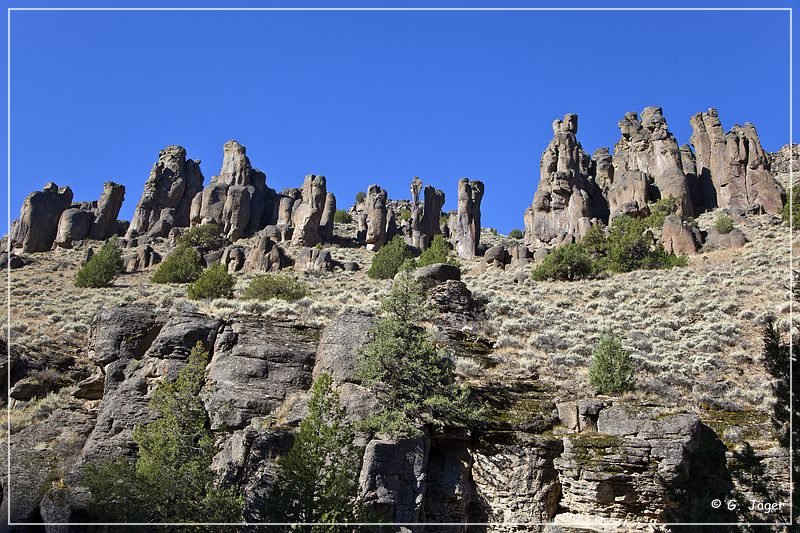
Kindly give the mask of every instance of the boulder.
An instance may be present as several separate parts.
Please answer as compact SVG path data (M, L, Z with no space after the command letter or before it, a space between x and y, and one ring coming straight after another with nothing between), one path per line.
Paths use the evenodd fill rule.
M230 274L241 271L244 268L246 260L246 251L243 246L235 245L231 245L224 250L220 258L220 262L225 266Z
M480 181L472 181L466 178L461 178L458 183L458 209L453 222L450 234L450 238L459 257L466 259L474 259L477 254L480 242L481 222L480 204L484 193L484 184Z
M450 280L460 281L461 277L461 271L458 266L445 263L437 263L417 268L413 273L413 276L421 281L424 287L427 289L444 282Z
M57 246L65 248L72 248L74 241L83 240L89 236L93 218L92 211L74 207L64 210L59 220L57 234L54 242Z
M292 210L292 222L294 227L292 241L293 245L311 247L321 242L320 232L320 225L327 198L326 181L325 176L307 175L303 184L300 200L294 203Z
M290 265L290 261L283 249L273 241L262 231L254 247L248 251L244 265L245 272L276 272Z
M332 270L333 264L330 251L314 248L305 248L300 251L295 259L294 270L302 272L323 272Z
M692 255L696 254L699 248L698 238L691 226L682 220L680 216L676 215L668 215L665 219L662 229L661 241L666 251L674 254L678 256L685 255Z
M186 158L186 150L179 146L168 146L159 153L159 158L153 167L135 211L126 235L149 235L155 237L166 237L172 227L188 227L193 198L202 191L204 178L200 169L200 162Z
M484 252L484 262L492 266L500 268L504 268L505 264L509 262L509 258L507 250L501 245L497 245L489 248Z
M553 124L554 137L543 153L540 164L540 180L531 206L525 211L525 245L553 245L580 240L590 225L590 220L598 215L591 210L601 192L594 180L590 179L591 162L589 157L577 140L578 118L576 114L566 114L563 120L556 120Z
M713 226L707 233L703 247L703 252L715 250L742 247L749 241L742 231L736 228L727 233L721 233Z
M130 273L145 269L147 269L160 263L162 259L161 255L153 249L152 245L144 244L136 248L135 254L126 258L124 262L125 271Z
M377 185L370 185L368 189L365 202L366 214L365 220L366 222L365 243L368 250L377 251L386 241L388 215L387 208L387 192Z
M770 172L770 159L762 147L755 127L747 122L744 126L736 125L726 134L723 129L716 109L711 108L706 112L695 114L690 121L693 132L690 140L695 149L698 177L702 180L710 180L713 185L715 197L712 207L720 207L743 213L755 209L770 213L781 213L785 197L783 189Z
M64 211L69 208L72 203L73 193L69 187L59 187L54 183L50 182L40 191L33 192L27 196L22 206L19 219L12 224L10 234L12 245L22 247L22 251L28 253L41 252L50 250L56 238L60 219Z

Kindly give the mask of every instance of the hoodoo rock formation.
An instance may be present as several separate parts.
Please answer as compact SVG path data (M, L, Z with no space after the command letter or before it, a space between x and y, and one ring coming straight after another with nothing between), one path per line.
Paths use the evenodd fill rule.
M186 150L180 146L169 146L160 152L158 160L152 169L128 230L127 237L134 238L140 235L165 238L173 227L189 227L192 200L203 188L203 176L200 169L200 162L186 158Z
M453 221L451 217L451 240L459 257L467 259L472 259L477 255L480 242L481 218L480 207L484 192L484 184L480 181L473 181L466 178L461 178L458 183L458 210Z
M386 191L377 185L370 185L368 189L365 202L366 216L366 229L365 242L367 250L373 250L377 251L385 242L387 237L387 231L388 213L387 204L388 196Z
M781 187L770 173L770 161L763 149L754 126L746 122L744 126L736 125L726 134L723 129L716 109L711 108L706 112L695 114L690 121L693 130L691 141L696 153L698 178L712 181L716 197L713 206L728 208L741 212L752 210L779 213L783 206L784 193Z
M294 202L292 209L292 220L294 228L292 239L293 244L301 246L314 246L321 242L320 227L327 199L326 178L323 176L307 175L302 186L300 199Z
M567 242L573 242L583 237L591 226L593 198L601 193L595 182L590 176L590 158L577 140L578 118L576 114L566 114L563 120L556 120L553 124L554 137L542 155L540 166L540 180L532 205L525 213L525 244L557 245Z
M410 238L408 244L423 251L428 248L434 235L441 234L440 220L442 210L445 200L445 195L442 191L430 186L423 187L423 182L416 176L412 181L411 188L412 202L410 221ZM423 192L423 201L420 201L420 192Z
M59 187L53 182L46 184L43 190L31 193L25 200L20 212L20 217L12 226L10 234L11 241L22 247L23 252L40 252L50 250L56 237L60 218L65 210L71 206L73 195L72 190L68 187Z
M211 182L201 193L194 195L191 206L191 224L215 223L221 226L226 237L233 240L255 233L265 226L273 210L271 200L274 196L274 192L266 187L266 174L252 167L244 146L232 140L224 144L223 162L219 175L212 177Z

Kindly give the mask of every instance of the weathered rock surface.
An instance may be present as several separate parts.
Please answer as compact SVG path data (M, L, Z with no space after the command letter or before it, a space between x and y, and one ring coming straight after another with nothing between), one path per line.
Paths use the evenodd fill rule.
M186 150L179 146L169 146L160 152L158 160L152 169L128 230L128 237L135 237L139 235L148 235L156 237L166 237L172 227L188 227L192 200L203 188L203 176L200 169L200 162L186 158Z
M738 212L747 212L755 207L769 213L779 213L783 207L784 192L782 188L771 174L769 157L762 147L754 126L748 122L743 126L735 125L728 133L724 133L717 111L713 108L705 112L696 114L690 121L693 130L691 142L695 149L698 176L702 180L710 180L713 184L716 195L714 207L728 208Z
M335 196L332 192L327 192L321 219L319 232L322 243L330 243L334 236L334 221L335 213L337 209Z
M703 251L707 251L731 248L739 248L745 245L748 241L746 237L742 231L736 228L727 233L721 233L713 226L707 233L703 247Z
M319 334L318 330L275 320L250 317L244 317L225 325L216 340L214 355L208 368L208 390L204 401L214 429L240 429L246 426L253 417L268 415L278 407L288 395L308 390L312 382L312 370Z
M333 262L330 251L314 248L303 248L298 254L294 260L294 270L302 272L323 272L332 270L333 266Z
M532 205L525 211L525 245L556 245L567 242L573 242L582 238L591 226L591 219L595 216L592 211L593 197L602 193L590 177L590 159L577 140L578 118L576 114L568 114L561 120L554 121L553 125L554 137L543 153L540 165L540 180Z
M620 207L632 201L640 201L641 185L634 187L629 186L643 178L650 187L645 191L649 194L646 200L654 201L660 198L674 197L677 201L678 213L691 217L694 213L689 184L683 168L681 151L675 137L669 130L660 107L650 106L642 110L641 119L633 112L626 113L619 126L622 136L615 146L613 159L614 179L627 184L628 198L615 198L613 202L609 199L609 203L614 205L610 210L610 219L621 213ZM619 196L622 190L617 187L615 196ZM628 177L627 173L636 173Z
M313 369L313 376L315 380L323 372L329 373L336 384L347 382L361 384L361 380L357 377L358 355L359 351L366 345L370 338L369 332L377 322L376 316L358 313L341 313L322 331Z
M454 265L443 263L437 263L417 268L414 270L413 275L415 278L420 280L424 288L428 289L449 280L461 281L461 272L459 267Z
M111 182L104 183L104 189L93 210L94 217L91 226L89 237L94 240L105 240L114 235L119 233L118 221L117 219L123 203L125 195L125 186Z
M458 183L458 209L454 220L451 219L452 227L450 231L450 239L459 257L472 260L477 255L480 242L481 222L481 214L480 207L484 192L484 184L480 181L473 181L466 178L461 178Z
M388 211L387 206L387 192L377 185L370 185L368 189L365 202L366 222L365 243L368 250L377 251L386 242L387 234Z
M774 177L786 192L788 198L789 189L800 182L800 145L796 144L792 145L787 144L778 151L773 153L768 154L770 161L770 169Z
M148 244L143 244L136 248L134 255L129 256L124 259L124 267L126 272L134 272L152 267L160 263L162 259L161 255Z
M77 207L72 207L63 211L59 219L57 232L54 244L64 248L71 248L73 241L83 240L88 237L91 229L93 219L93 215L90 210Z
M275 272L284 268L290 265L289 259L282 248L268 237L266 232L262 231L258 238L254 247L248 251L244 265L244 270L248 272Z
M73 193L69 187L59 187L53 182L46 184L42 191L36 191L28 195L22 206L19 219L12 224L10 235L11 241L17 246L21 246L23 252L29 253L46 251L50 250L57 236L59 221L62 214L72 203Z
M292 205L292 220L294 228L292 239L294 245L311 247L321 242L320 231L320 225L327 200L326 180L324 176L306 175L301 191L301 198Z

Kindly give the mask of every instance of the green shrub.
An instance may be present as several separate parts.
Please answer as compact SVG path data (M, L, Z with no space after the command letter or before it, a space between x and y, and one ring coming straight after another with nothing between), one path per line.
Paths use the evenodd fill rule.
M411 218L411 214L412 214L410 209L402 209L400 213L400 220L404 222L408 222Z
M94 254L84 266L80 269L76 275L75 282L76 287L85 288L93 288L106 287L110 286L112 282L123 270L123 261L117 237L113 237L104 243L98 252Z
M666 217L677 212L678 208L678 200L671 196L659 200L649 206L650 214L645 220L645 225L655 228L662 228Z
M391 241L378 250L374 257L370 268L367 273L370 278L377 279L391 279L396 275L405 261L413 258L413 250L408 246L400 235L394 237Z
M152 394L149 405L155 416L154 421L134 427L133 439L138 448L138 458L134 461L122 458L100 463L90 463L86 466L81 484L89 489L92 495L90 514L103 521L132 522L219 522L240 521L243 504L243 497L234 488L221 488L216 481L216 474L211 467L212 461L218 450L207 413L199 396L205 382L205 369L210 356L199 342L191 351L186 366L179 372L176 381L161 383Z
M340 401L329 374L323 373L313 384L308 405L308 416L301 422L292 446L287 455L277 460L278 468L272 492L266 502L266 514L268 521L280 523L295 522L357 522L364 515L357 500L361 450L354 444L355 432ZM318 527L312 531L336 531L336 528Z
M554 248L531 273L532 278L537 281L552 280L558 280L571 281L585 278L592 274L594 270L592 260L584 249L578 244L571 243Z
M524 238L524 233L522 230L518 229L512 229L508 236L511 238L516 239L520 239Z
M178 237L177 244L182 244L203 249L207 251L218 249L225 245L225 240L222 236L222 231L219 225L212 223L207 224L202 224L191 228Z
M782 212L782 217L784 221L791 224L792 228L796 231L800 231L800 185L797 185L792 189L791 194L784 206Z
M244 291L242 297L244 299L254 299L259 300L280 299L288 301L296 301L306 296L307 292L307 288L305 284L287 275L269 274L254 277Z
M454 379L454 362L442 354L427 331L419 323L432 317L432 311L427 303L425 292L419 280L415 278L409 269L404 267L397 276L388 295L382 301L379 309L381 317L371 332L372 339L362 350L357 373L369 386L379 382L388 386L381 389L386 396L383 404L391 411L364 423L384 433L409 432L414 427L425 423L440 427L447 426L471 427L479 422L482 412L470 401L468 388L459 386Z
M606 332L592 352L592 359L589 371L590 382L600 394L619 394L634 388L634 364L629 351L624 349L620 340L611 332Z
M719 233L724 234L728 234L734 229L734 225L733 221L730 216L724 213L720 213L717 217L715 221L715 228Z
M187 283L197 280L202 272L201 257L198 251L186 244L179 244L163 261L151 278L154 283Z
M445 263L457 266L459 265L458 261L454 258L450 256L450 249L449 245L442 235L436 234L433 238L430 245L419 257L416 262L416 266L420 267L438 263Z
M188 288L188 298L195 299L232 298L235 285L235 278L229 273L224 265L217 263L202 271L198 279L190 284Z
M366 198L366 193L364 192L358 192L355 197L355 200L356 204L360 204L364 202Z
M604 266L611 271L620 272L629 272L641 269L666 269L687 264L685 257L681 258L665 251L662 245L658 242L654 243L648 231L652 227L649 220L633 217L626 214L615 218L612 223L606 240L607 246Z
M352 217L348 212L344 210L339 209L334 212L334 222L340 224L350 223L353 221Z

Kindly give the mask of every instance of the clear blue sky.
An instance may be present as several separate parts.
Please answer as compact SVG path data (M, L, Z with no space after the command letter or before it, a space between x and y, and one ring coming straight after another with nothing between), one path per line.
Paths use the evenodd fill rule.
M486 182L482 222L506 232L518 226L537 186L539 159L552 135L551 122L569 112L579 113L579 139L588 152L619 140L617 122L625 112L659 104L680 143L689 142L691 114L717 106L725 129L748 120L756 125L765 148L774 151L789 141L789 15L784 12L37 12L11 13L11 216L15 219L24 196L51 180L72 186L76 200L96 199L106 179L121 182L128 188L121 217L129 219L160 148L170 144L184 145L191 158L200 159L207 182L220 168L223 142L233 138L246 145L253 165L267 173L268 184L277 189L299 185L306 173L324 174L341 207L350 205L356 192L375 182L388 189L392 198L409 198L409 181L416 175L446 192L446 209L455 209L455 183L462 175ZM481 5L469 1L437 5ZM214 5L197 0L192 6Z

